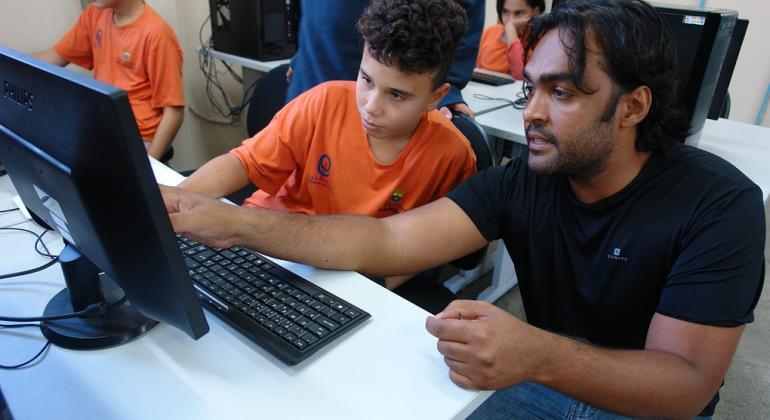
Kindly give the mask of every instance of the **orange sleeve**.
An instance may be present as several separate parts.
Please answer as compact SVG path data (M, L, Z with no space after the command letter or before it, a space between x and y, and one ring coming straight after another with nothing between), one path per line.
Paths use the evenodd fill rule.
M449 176L443 179L440 188L440 197L443 197L463 181L476 173L476 160L472 150L462 156L464 160L453 165L456 170Z
M77 21L73 27L53 46L53 50L61 57L66 60L79 66L89 69L93 69L93 56L91 46L91 35L92 29L95 23L96 16L94 6L89 4L80 15Z
M304 93L293 100L278 112L267 126L251 138L243 141L241 145L230 152L240 160L247 173L248 178L256 185L270 195L275 196L291 175L297 170L301 170L307 158L308 151L316 125L315 119L319 116L320 89L316 87Z
M524 59L523 58L524 53L523 48L521 41L517 39L509 46L506 52L509 64L510 74L515 78L519 80L523 80Z
M175 34L163 31L153 42L147 58L147 72L151 89L150 107L155 108L161 108L169 106L184 106L184 98L182 76L183 55Z

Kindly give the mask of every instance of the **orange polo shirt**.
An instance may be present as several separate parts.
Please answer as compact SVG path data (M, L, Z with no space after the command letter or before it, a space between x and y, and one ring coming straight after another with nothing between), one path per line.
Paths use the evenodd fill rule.
M523 77L524 62L523 57L523 49L520 39L515 40L509 47L503 40L504 32L504 26L499 24L486 28L483 33L480 44L479 53L477 57L476 67L504 73L509 73L515 78L521 80Z
M475 172L475 156L468 142L449 120L436 110L426 112L411 139L393 162L386 164L377 161L370 148L355 102L355 81L333 81L321 84L299 96L284 107L266 128L231 151L242 163L250 180L260 188L243 205L310 214L353 214L384 217L426 204L441 197Z
M162 117L163 106L184 106L182 79L182 52L174 32L150 6L145 4L143 11L137 20L123 27L117 27L113 20L113 8L100 9L89 4L82 12L76 24L53 47L54 51L64 59L82 67L93 70L96 79L116 86L126 91L142 138L146 140L152 140Z

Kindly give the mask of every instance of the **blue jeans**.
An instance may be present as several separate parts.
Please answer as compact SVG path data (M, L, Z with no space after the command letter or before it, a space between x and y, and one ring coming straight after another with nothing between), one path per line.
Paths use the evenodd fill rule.
M603 410L577 400L555 391L545 386L530 382L526 382L513 387L497 391L490 396L483 404L470 415L468 419L479 420L502 419L580 419L603 420L621 420L630 418ZM696 417L698 419L707 420L711 417Z

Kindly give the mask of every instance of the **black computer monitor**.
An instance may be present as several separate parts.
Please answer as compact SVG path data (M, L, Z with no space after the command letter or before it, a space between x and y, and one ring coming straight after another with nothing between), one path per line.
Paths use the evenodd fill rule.
M0 101L0 158L25 206L61 234L67 245L60 255L67 288L52 298L44 312L46 317L96 307L98 316L43 322L40 329L52 343L66 348L87 349L119 345L140 335L160 321L168 323L197 339L208 331L208 326L179 249L125 92L115 87L0 46L0 82L3 86Z
M690 134L685 142L691 144L697 144L711 104L720 71L732 34L733 28L737 19L737 12L729 10L679 6L656 6L656 10L663 16L670 26L676 38L679 66L679 77L681 84L679 91L680 100L690 117Z
M728 90L731 79L747 29L749 21L744 19L738 19L735 24L729 44L719 75L712 100L707 117L710 119L716 120L721 117L728 118L730 109L730 99Z

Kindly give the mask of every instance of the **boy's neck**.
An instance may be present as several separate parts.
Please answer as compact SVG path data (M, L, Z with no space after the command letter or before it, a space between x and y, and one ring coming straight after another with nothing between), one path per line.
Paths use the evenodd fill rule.
M113 7L113 20L116 26L120 27L125 26L136 21L144 10L145 4L143 0L125 0Z
M368 142L371 150L377 161L382 164L389 164L395 161L398 157L401 151L406 147L412 137L410 136L400 139L394 139L376 138L371 136L367 136Z

